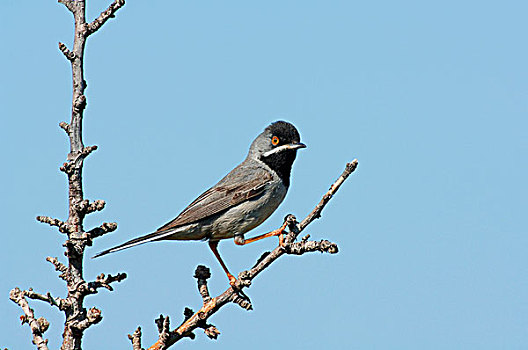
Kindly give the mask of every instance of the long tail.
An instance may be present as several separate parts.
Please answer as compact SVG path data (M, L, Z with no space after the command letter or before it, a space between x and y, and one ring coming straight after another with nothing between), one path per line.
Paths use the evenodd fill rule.
M136 246L142 244L153 241L159 240L171 235L175 233L173 229L171 230L161 231L157 231L131 240L122 244L98 253L91 258L95 258L100 257L104 255L122 250Z

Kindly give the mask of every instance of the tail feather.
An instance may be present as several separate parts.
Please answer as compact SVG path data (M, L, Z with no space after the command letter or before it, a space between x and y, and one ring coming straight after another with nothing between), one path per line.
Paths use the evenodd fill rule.
M100 257L104 255L122 250L129 248L149 242L159 240L171 235L174 233L174 230L169 230L165 231L158 231L136 238L124 243L98 253L91 258L95 258Z

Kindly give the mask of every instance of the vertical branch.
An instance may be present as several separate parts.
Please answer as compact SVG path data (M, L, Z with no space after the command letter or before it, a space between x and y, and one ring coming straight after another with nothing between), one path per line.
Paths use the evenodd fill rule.
M58 0L72 12L75 21L73 49L69 51L65 45L59 42L59 48L70 62L72 70L72 85L73 89L72 98L71 119L69 125L61 123L61 127L67 132L70 142L70 151L67 157L67 162L60 168L68 175L69 197L69 213L67 224L70 229L68 233L68 239L65 243L69 278L67 279L68 297L72 302L72 306L66 310L66 319L61 350L81 349L81 342L83 331L93 324L97 323L102 319L101 312L94 308L87 311L83 306L84 297L88 294L95 293L97 289L83 279L83 259L85 247L92 244L92 235L84 232L83 223L85 215L97 208L97 204L90 206L84 199L83 194L82 173L84 160L97 146L85 147L82 138L82 129L83 115L86 105L86 97L84 93L87 85L84 76L84 52L87 38L104 24L108 18L112 17L117 10L124 5L124 0L115 0L106 11L101 14L93 23L85 23L85 0ZM111 223L109 228L104 233L115 230L117 226ZM108 228L108 224L104 227Z
M46 302L64 312L66 317L61 350L80 350L84 331L102 320L101 311L94 307L87 309L84 305L84 298L88 295L97 293L99 288L112 290L111 283L118 282L126 278L126 274L108 275L100 274L94 282L86 282L83 275L83 260L85 248L91 245L93 239L116 229L117 223L105 223L91 230L85 231L83 222L86 215L104 208L105 202L101 200L91 202L84 198L83 192L82 173L84 159L92 152L96 150L97 146L85 146L82 139L82 129L83 115L86 105L85 89L87 85L84 76L84 52L87 38L99 29L125 4L125 0L116 0L93 22L87 24L85 16L85 0L59 0L73 15L75 24L73 46L71 50L63 43L59 43L59 49L70 63L72 71L72 102L70 123L62 122L58 125L65 131L69 138L70 148L66 162L59 168L67 175L69 204L68 219L64 221L46 216L38 216L37 221L58 227L59 231L68 235L64 245L68 262L67 266L55 258L47 258L62 275L58 276L65 281L67 286L67 295L65 299L53 298L50 293L45 294L35 293L31 288L27 291L16 288L11 291L10 298L24 310L22 321L29 324L33 335L34 344L40 349L47 349L47 342L42 336L50 324L43 318L36 319L25 298L29 298Z

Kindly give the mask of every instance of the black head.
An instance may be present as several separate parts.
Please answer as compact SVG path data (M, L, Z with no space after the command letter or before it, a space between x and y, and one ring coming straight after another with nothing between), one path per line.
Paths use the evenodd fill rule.
M289 186L289 181L292 165L296 157L296 153L298 149L307 147L300 142L300 136L295 126L287 122L281 121L277 121L268 126L255 140L252 144L248 156L260 160L269 166L282 180L286 186Z

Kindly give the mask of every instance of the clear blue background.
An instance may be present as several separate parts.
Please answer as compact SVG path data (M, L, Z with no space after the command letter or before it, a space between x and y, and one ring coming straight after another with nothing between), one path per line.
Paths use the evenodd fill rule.
M253 233L261 233L278 227L287 212L304 218L343 169L346 162L358 157L359 167L308 231L314 239L329 239L339 244L340 252L334 256L317 254L283 258L255 280L248 292L256 309L249 313L234 305L223 309L210 320L223 332L215 344L198 330L196 340L181 345L193 349L462 349L528 349L527 168L528 67L526 1L377 1L369 2L335 1L129 1L116 17L88 40L85 62L88 104L84 122L84 143L100 147L85 163L84 181L86 198L107 200L107 208L85 220L87 229L109 221L118 221L118 231L97 240L87 256L161 226L244 158L252 139L271 122L282 118L296 124L308 148L299 152L288 197L274 215ZM0 173L2 238L0 257L0 348L32 349L29 327L19 325L20 309L7 298L10 289L17 286L64 297L66 289L45 256L63 257L63 237L57 230L36 222L35 215L67 218L66 176L58 170L68 151L67 139L57 123L69 119L71 100L71 68L57 48L57 41L72 44L72 15L58 2L1 0L0 7L1 72L0 97L2 169ZM84 349L129 349L127 334L142 325L144 346L152 344L158 335L153 320L161 313L170 315L174 326L181 321L184 307L199 308L201 301L192 275L197 263L212 267L211 293L220 294L228 282L204 242L171 242L146 245L97 260L86 260L85 277L92 281L98 273L128 272L129 277L111 293L105 290L86 299L86 305L101 307L105 319L85 333ZM241 248L226 240L219 247L234 273L250 267L261 253L277 245L274 238ZM63 315L42 302L30 301L37 315L50 319L50 347L59 348ZM106 0L88 1L88 20L92 20L110 3Z

